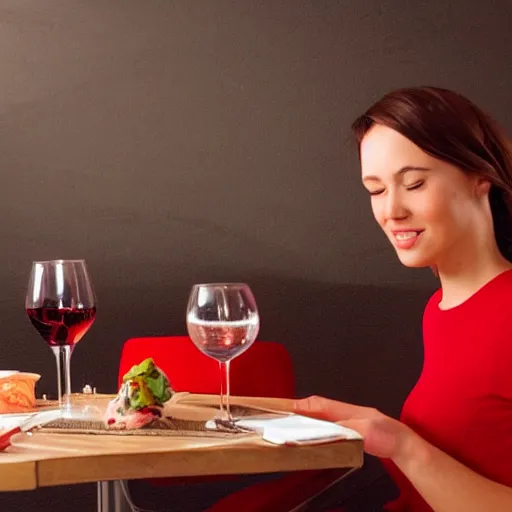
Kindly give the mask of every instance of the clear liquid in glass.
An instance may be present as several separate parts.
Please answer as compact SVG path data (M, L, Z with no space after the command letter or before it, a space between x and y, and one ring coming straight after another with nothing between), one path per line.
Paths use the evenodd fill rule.
M202 352L219 361L226 362L239 355L250 347L257 333L259 326L259 319L257 315L253 315L248 319L228 322L199 320L191 315L188 316L187 323L189 335L196 345Z

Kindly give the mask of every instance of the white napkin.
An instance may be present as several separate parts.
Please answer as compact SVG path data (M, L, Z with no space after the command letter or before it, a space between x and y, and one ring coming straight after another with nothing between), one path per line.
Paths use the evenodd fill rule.
M337 441L342 440L363 440L362 436L354 430L347 428L335 423L311 418L299 415L291 414L277 418L249 418L236 420L236 424L243 428L255 431L261 434L263 439L274 444L284 445L285 444L317 444Z
M21 425L29 418L35 415L35 413L16 413L12 414L6 413L8 414L0 414L0 431L9 430L17 427Z

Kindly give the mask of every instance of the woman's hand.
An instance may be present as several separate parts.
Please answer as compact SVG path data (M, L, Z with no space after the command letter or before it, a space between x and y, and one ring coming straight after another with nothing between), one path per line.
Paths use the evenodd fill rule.
M500 512L512 510L512 489L488 479L470 469L417 435L410 428L398 421L386 416L375 409L348 404L316 396L294 401L292 410L296 413L336 422L360 433L364 438L364 447L366 452L380 458L388 458L392 460L435 512L451 512L455 511L474 512Z
M411 429L402 423L381 413L376 409L340 402L317 396L312 396L294 401L293 412L304 415L335 422L341 425L354 430L361 434L364 439L364 448L367 453L377 457L394 459L405 455L411 439L415 434Z

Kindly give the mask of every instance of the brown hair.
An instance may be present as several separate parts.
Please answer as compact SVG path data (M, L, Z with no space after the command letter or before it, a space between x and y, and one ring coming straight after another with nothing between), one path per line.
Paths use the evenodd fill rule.
M395 90L382 97L351 125L358 144L374 124L384 125L402 134L428 154L458 167L465 172L479 174L491 183L489 198L493 218L495 237L500 251L508 260L512 262L512 144L497 123L468 99L453 91L435 87L416 87Z

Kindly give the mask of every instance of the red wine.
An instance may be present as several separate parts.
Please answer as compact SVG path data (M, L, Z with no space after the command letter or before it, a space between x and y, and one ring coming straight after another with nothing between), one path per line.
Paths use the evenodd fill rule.
M96 308L64 308L42 307L43 308L26 309L27 313L32 323L46 342L51 346L76 345L88 330L94 321L96 314Z
M203 352L211 357L220 361L227 361L239 355L250 347L258 333L259 325L258 317L254 317L250 319L230 322L206 321L189 318L187 323L189 335L199 349Z

